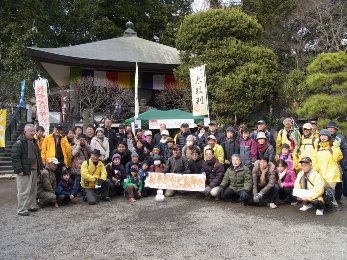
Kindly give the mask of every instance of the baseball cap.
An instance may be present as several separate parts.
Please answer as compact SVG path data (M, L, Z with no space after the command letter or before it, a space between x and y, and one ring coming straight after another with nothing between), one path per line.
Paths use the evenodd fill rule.
M54 128L62 130L62 126L60 125L56 125Z
M48 163L59 164L59 162L57 158L53 157L49 159L48 162Z
M167 130L163 130L161 133L161 135L164 135L169 136L169 131Z
M152 136L152 132L150 130L146 130L148 131L145 131L144 135L146 136L150 136L148 135Z
M303 125L303 129L307 129L311 130L312 129L312 125L310 123L306 123Z
M305 156L307 157L303 157L299 162L300 163L312 163L312 161L309 157Z
M207 138L207 140L211 139L216 140L216 137L213 135L209 135Z
M256 123L261 124L266 125L266 124L265 120L260 120Z

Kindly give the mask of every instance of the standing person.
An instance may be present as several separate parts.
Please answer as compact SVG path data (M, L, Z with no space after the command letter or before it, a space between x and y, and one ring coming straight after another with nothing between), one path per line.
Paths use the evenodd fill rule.
M204 159L206 159L206 155L205 153L207 149L212 149L214 154L215 159L222 164L224 164L224 152L223 147L216 143L217 141L215 136L213 135L209 135L207 139L208 141L208 145L204 147Z
M44 127L40 126L39 125L36 129L36 133L35 138L37 141L38 146L41 153L42 147L42 146L45 136L45 131Z
M316 121L311 121L310 123L312 127L312 135L316 138L318 138L318 134L317 125Z
M73 128L69 128L71 129L68 129L66 136L64 137L66 141L67 145L67 149L68 163L69 167L71 167L72 159L72 150L74 146L77 141L76 136L75 138L75 133Z
M314 166L316 170L320 173L323 178L325 182L325 189L330 189L334 195L335 193L336 184L341 182L341 176L339 162L343 159L342 153L340 147L340 143L337 139L332 143L332 138L330 132L326 129L324 129L319 132L319 141L316 150L316 157L314 161ZM334 197L332 204L337 208L337 202Z
M206 178L205 189L202 193L206 196L212 196L212 194L216 194L216 189L217 191L221 182L223 178L224 174L224 168L223 164L222 164L216 160L214 154L214 150L210 148L209 148L205 150L205 160L202 165L202 173L206 173Z
M161 124L160 125L159 132L154 135L153 140L155 145L159 145L160 142L162 138L162 131L166 130L167 132L166 126L167 125L163 123Z
M215 138L217 144L221 144L222 134L218 131L217 126L215 122L211 121L209 124L209 129L207 133L207 136L211 136L211 135L215 136L216 140ZM208 142L208 140L206 140L207 142ZM207 145L208 143L206 143L206 144Z
M61 135L62 129L63 128L59 125L58 125L53 128L53 133L45 137L44 141L42 145L42 149L41 154L43 162L45 165L47 164L49 159L54 157L58 159L59 163L58 167L55 171L56 176L56 181L59 182L61 177L62 169L62 167L66 166L67 167L71 167L71 162L68 149L69 149L68 144L65 138Z
M310 191L310 196L298 198L298 200L303 201L304 205L299 209L302 211L306 211L314 207L316 208L316 215L323 215L324 205L323 195L324 191L324 180L318 172L313 169L312 165L312 161L309 157L305 157L300 160L302 170L298 174L298 175L294 184L294 189L302 189Z
M131 127L129 128L131 129L125 129L125 126L122 124L120 124L118 128L118 132L116 132L116 137L117 143L122 142L124 141L126 137L125 138L125 133L128 132L132 132Z
M101 154L99 159L105 164L106 164L110 154L109 146L109 142L107 137L105 137L104 133L104 129L99 127L100 128L97 128L95 132L96 134L91 141L90 146L92 150L95 150L96 149L100 151L100 155Z
M239 198L243 204L247 205L251 198L252 182L252 176L249 168L243 165L242 164L240 155L236 154L232 154L231 159L232 165L228 168L225 174L219 187L218 194L211 194L215 196L219 196L222 199L230 199L235 202L237 202Z
M279 189L276 183L276 179L275 166L271 161L270 163L268 158L263 157L263 158L255 162L254 167L252 171L253 187L253 202L257 204L261 202L269 203L271 209L277 208L275 201L277 198Z
M275 151L276 147L276 142L272 133L267 129L267 125L265 121L266 120L259 120L257 124L257 127L255 131L251 134L251 138L254 138L252 139L257 140L257 136L259 132L263 132L265 134L266 138L270 144L271 144Z
M194 133L194 135L196 138L196 142L198 146L199 146L202 151L207 142L208 132L208 127L201 125L199 125L196 133Z
M34 125L30 124L26 124L24 128L24 134L19 136L17 141L13 145L11 154L12 162L13 169L15 174L17 174L17 201L18 199L17 211L18 215L23 216L29 216L29 211L33 212L40 209L36 203L37 189L37 178L39 174L43 167L41 156L37 142L34 138L35 132Z
M135 139L135 138L132 132L130 131L129 131L125 133L125 137L127 148L131 153L136 151L135 150L134 143L136 142Z
M78 137L81 136L83 133L83 128L80 126L76 126L74 130L75 130L76 139L80 138Z
M189 174L190 172L188 164L188 160L184 157L182 157L181 153L181 149L180 145L175 144L172 150L173 152L173 156L169 158L166 162L165 168L164 169L164 173L174 173L185 174ZM170 197L174 196L175 192L175 190L166 190L165 192L165 196Z
M257 159L258 158L257 147L257 143L251 138L250 137L250 132L248 128L246 127L242 127L240 133L240 139L239 137L238 143L240 154L241 160L243 165L250 168L251 169L253 164Z
M86 129L86 139L89 145L90 145L92 138L93 140L94 134L94 129L93 125L89 124Z
M347 196L347 145L346 140L344 136L338 133L338 127L336 123L334 122L329 122L326 128L330 133L332 142L339 141L342 154L343 158L340 162L340 166L342 167L342 171L344 183L343 185L345 186L344 190L344 195ZM341 198L342 198L343 189L342 182L340 182L336 184L335 193L336 200L338 204L342 204Z
M193 159L192 158L192 151L195 149L200 149L199 146L196 145L195 138L193 135L188 135L186 139L186 144L182 149L182 156L186 157L189 160Z
M144 146L146 147L149 152L151 152L155 144L153 139L152 138L152 132L149 130L148 130L144 132L145 137Z
M104 124L104 136L108 139L109 145L109 154L108 158L112 158L110 156L110 152L112 152L117 145L117 138L116 131L110 127L112 127L112 121L110 118L106 118Z
M311 124L309 123L305 123L303 126L303 134L301 137L299 151L298 155L298 159L299 161L304 157L316 158L315 157L316 155L315 154L316 152L315 147L317 147L318 139L313 135L312 130L313 129Z
M239 154L239 147L237 143L237 136L236 131L233 127L229 126L231 127L227 127L225 131L225 137L221 140L223 140L221 144L222 147L224 151L225 159L224 163L226 168L230 166L231 164L231 158L233 154Z
M161 133L161 138L158 145L160 149L160 154L164 159L165 162L170 156L167 154L169 153L168 148L167 141L170 136L169 135L169 131L167 130L163 130Z
M56 190L56 180L55 176L56 174L55 172L58 167L59 163L58 159L53 157L49 159L47 164L44 170L43 170L39 179L38 186L38 190L37 194L38 202L41 205L45 205L50 204L54 205L55 208L59 207L56 196L55 192Z
M186 143L186 139L190 134L191 136L190 128L189 130L189 125L186 123L182 123L181 126L180 131L176 136L176 137L174 138L175 144L179 145L182 150L183 147Z
M292 119L290 118L286 118L283 122L284 128L279 131L277 136L276 145L276 150L277 154L280 154L282 144L288 144L290 147L292 153L297 153L299 149L301 136L299 130L295 128L294 127L294 123Z
M257 135L257 145L258 159L265 157L269 158L269 161L274 162L275 156L275 151L271 144L269 142L264 132L259 132Z
M168 158L170 158L173 154L174 141L173 139L174 138L168 137L166 141L166 145L165 149L162 149L162 144L161 147L161 153L163 154L161 154L164 158L165 162L167 162Z
M126 143L122 141L123 142L119 142L117 147L111 154L111 158L112 158L114 154L119 154L121 157L121 163L125 169L126 164L131 160L131 156L132 152L128 149L127 148Z
M85 195L84 193L84 198L88 203L90 205L95 205L97 202L96 191L100 189L100 195L101 193L100 199L104 201L109 201L109 183L106 181L107 177L107 172L105 167L103 163L99 159L101 155L100 151L96 149L91 151L91 156L89 160L83 162L81 168L81 184L84 189Z
M86 137L87 136L83 134L79 136L77 141L73 148L72 153L73 158L72 161L72 165L71 172L74 176L74 189L76 190L77 194L81 194L82 193L81 186L81 171L80 173L82 163L90 158L91 154L91 149L87 142Z

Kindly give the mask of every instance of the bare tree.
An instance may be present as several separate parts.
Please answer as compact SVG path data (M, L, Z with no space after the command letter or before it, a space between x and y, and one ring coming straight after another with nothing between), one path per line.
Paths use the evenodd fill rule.
M134 106L134 92L132 89L122 88L116 83L106 79L102 79L90 77L85 77L80 79L74 87L75 91L75 95L70 95L76 97L76 100L79 104L78 111L81 116L83 109L89 109L95 112L102 112L107 116L112 117L119 120L121 118L128 116L127 112L129 108Z
M189 111L191 111L192 107L191 93L191 89L189 88L182 87L178 86L170 86L172 87L167 87L156 95L156 105L160 108L165 110L172 109L181 109Z

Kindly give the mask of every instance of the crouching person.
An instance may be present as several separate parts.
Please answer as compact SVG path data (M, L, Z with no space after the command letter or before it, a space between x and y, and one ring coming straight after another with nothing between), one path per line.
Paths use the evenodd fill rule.
M269 203L270 208L277 208L275 201L277 198L279 189L276 183L275 165L271 161L270 163L268 158L265 157L255 162L254 167L252 171L253 178L253 203L256 204Z
M60 205L64 203L73 202L74 202L76 197L77 197L77 190L75 190L75 185L74 181L70 178L70 169L64 167L62 171L62 177L60 181L57 186L56 191L57 201L58 205Z
M142 182L138 175L138 171L137 167L132 167L130 170L130 176L127 177L124 182L123 187L125 191L128 195L128 199L129 203L132 203L136 201L136 199L140 199L141 198Z
M109 187L110 195L110 196L119 195L123 194L123 184L125 177L125 170L122 164L121 163L121 155L116 153L112 157L112 162L106 165L107 176L107 180L110 184L110 189Z
M223 178L224 174L224 166L214 158L214 150L211 148L207 148L205 151L205 160L202 165L202 171L206 176L206 180L205 189L202 193L208 198L211 196L215 195L215 197L219 189L219 186Z
M217 196L224 200L230 200L236 203L239 199L246 206L251 198L252 182L252 178L251 173L248 167L242 165L241 158L239 154L234 154L231 158L231 166L227 170L219 187L218 195L211 192L212 196Z
M88 160L83 162L81 166L81 185L84 190L84 200L88 202L91 206L97 203L97 196L100 192L100 199L104 201L108 201L110 200L108 196L109 194L109 182L106 181L107 175L106 169L103 163L99 160L100 156L100 150L94 149L91 153L91 158Z
M300 161L302 170L299 172L294 184L294 189L302 189L311 191L309 196L305 197L298 197L298 200L303 201L304 205L299 209L302 211L306 211L312 208L316 208L316 215L323 215L324 205L323 201L324 185L325 184L324 180L318 172L312 168L312 160L308 157L303 157Z
M56 189L56 183L55 172L58 167L59 163L58 159L54 157L53 157L48 160L47 167L43 170L39 179L37 196L39 205L43 206L51 204L55 207L59 207L57 203L55 191Z

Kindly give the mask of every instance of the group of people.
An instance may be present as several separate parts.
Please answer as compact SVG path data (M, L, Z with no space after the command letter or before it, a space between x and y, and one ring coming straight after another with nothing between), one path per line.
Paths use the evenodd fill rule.
M30 123L25 126L24 133L13 146L12 157L14 171L17 175L18 203L18 215L28 216L30 211L37 211L39 206L50 205L58 207L62 204L76 201L76 197L80 196L91 205L100 201L109 201L112 196L127 196L130 203L157 192L143 184L149 172L188 174L204 174L206 178L205 189L201 195L216 200L240 202L246 205L267 205L271 208L277 208L278 203L290 203L295 205L299 202L304 203L299 209L305 211L315 206L317 215L323 215L324 210L336 210L341 203L342 193L342 172L347 170L347 146L345 138L338 133L338 126L332 121L324 129L318 132L315 122L305 123L301 132L294 127L292 118L286 118L283 122L283 128L277 134L276 139L263 120L258 121L256 129L250 130L245 124L236 128L226 125L221 132L214 121L207 126L198 126L197 131L192 134L188 124L183 123L178 133L172 138L165 124L161 124L158 133L154 134L149 130L136 129L134 134L130 126L120 125L117 131L111 128L112 123L111 119L106 119L103 127L88 125L84 135L82 127L70 129L63 135L61 126L54 127L53 133L45 136L45 129L40 126L35 129ZM165 190L165 197L175 196L176 190Z

